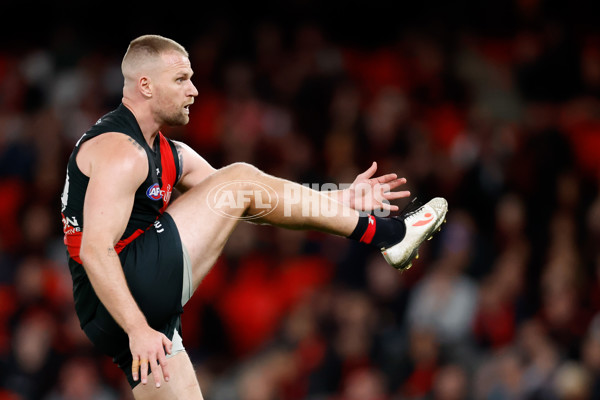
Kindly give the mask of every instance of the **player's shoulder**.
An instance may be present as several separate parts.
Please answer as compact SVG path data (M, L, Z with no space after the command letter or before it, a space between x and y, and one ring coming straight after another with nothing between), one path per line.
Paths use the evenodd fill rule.
M113 171L121 171L124 173L130 173L138 170L142 174L147 168L147 155L145 151L139 143L129 136L120 132L107 132L97 136L82 144L77 158L77 162L83 173L89 176L90 172L95 169L94 166L104 169L108 168Z
M125 133L117 131L110 131L91 138L82 145L82 151L84 146L91 148L92 147L98 147L103 149L105 148L115 152L135 150L145 155L145 151L143 147L139 142L129 135Z

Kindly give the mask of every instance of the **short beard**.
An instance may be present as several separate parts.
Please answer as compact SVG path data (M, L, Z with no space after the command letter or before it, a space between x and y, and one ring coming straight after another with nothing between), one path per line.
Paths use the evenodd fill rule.
M168 114L165 112L159 112L159 116L165 125L170 126L181 126L186 125L189 121L189 116L183 113L174 113Z

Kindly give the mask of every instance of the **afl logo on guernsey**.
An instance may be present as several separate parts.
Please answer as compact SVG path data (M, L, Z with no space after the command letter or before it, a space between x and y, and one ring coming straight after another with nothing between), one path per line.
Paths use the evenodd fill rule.
M160 200L162 197L161 189L158 183L155 183L147 189L146 193L147 197L148 197L153 200Z
M171 185L167 185L167 189L166 191L161 189L158 183L155 183L147 189L146 194L148 198L158 201L159 200L164 199L165 203L169 202L171 194Z

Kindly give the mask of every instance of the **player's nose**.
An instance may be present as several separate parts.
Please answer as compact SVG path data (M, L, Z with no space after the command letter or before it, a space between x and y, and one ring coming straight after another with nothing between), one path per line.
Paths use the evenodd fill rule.
M199 93L197 89L194 84L190 82L190 89L188 95L194 97L198 96Z

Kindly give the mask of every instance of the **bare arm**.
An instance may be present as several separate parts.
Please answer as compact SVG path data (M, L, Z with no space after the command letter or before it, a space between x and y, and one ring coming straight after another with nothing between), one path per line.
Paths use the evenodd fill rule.
M184 192L188 190L199 183L217 170L195 151L187 145L181 142L174 141L176 146L180 164L182 169L182 175L177 187L180 192Z
M84 206L84 214L85 228L83 234L80 254L84 267L97 294L117 322L126 332L145 322L145 318L137 306L127 287L119 259L114 249L115 245L124 231L133 205L135 191L144 178L147 168L141 168L135 161L142 161L133 145L125 142L125 137L106 134L84 145L77 160L89 160L89 181ZM113 179L116 175L120 179Z
M151 329L129 290L120 261L114 247L125 230L133 205L135 191L144 180L148 171L147 158L142 149L125 135L117 133L106 133L82 145L77 161L81 168L90 178L84 203L84 220L85 224L80 252L80 256L89 279L99 299L128 335L133 357L150 360L150 366L154 370L153 361L159 360L162 366L165 359L163 345L169 348L170 343L164 335ZM147 378L147 363L141 372L143 384ZM157 372L155 378L157 384L160 377ZM163 367L163 375L168 376Z

